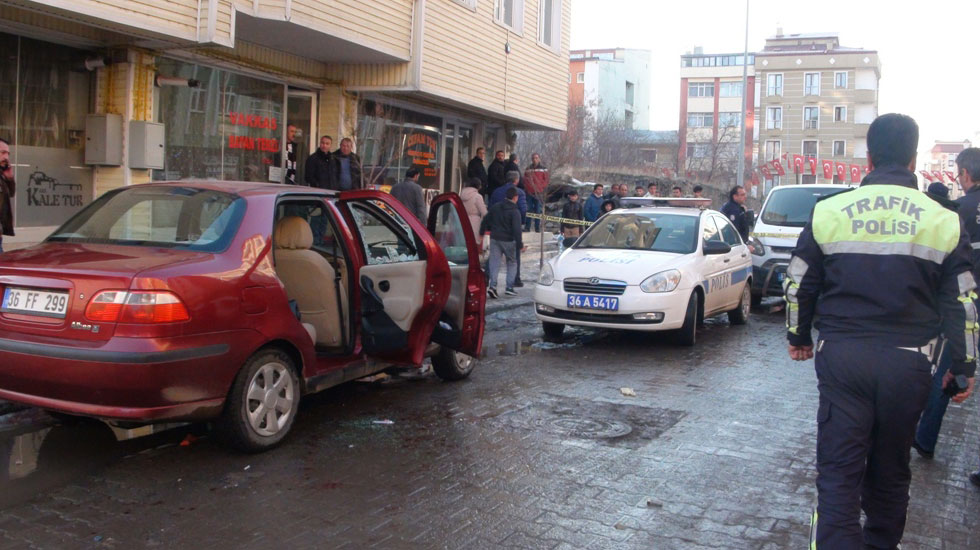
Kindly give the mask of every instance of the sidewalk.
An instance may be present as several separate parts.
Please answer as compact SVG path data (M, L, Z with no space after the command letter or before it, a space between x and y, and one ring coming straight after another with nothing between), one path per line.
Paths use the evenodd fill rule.
M540 234L535 232L525 232L522 237L523 241L527 246L527 250L521 254L521 279L524 286L515 289L517 296L507 296L501 291L498 299L488 298L485 313L488 315L502 311L531 305L533 301L533 291L539 272L539 253L541 249ZM546 262L557 254L557 244L554 233L544 231L544 249ZM504 278L504 270L502 267L497 287L499 291Z

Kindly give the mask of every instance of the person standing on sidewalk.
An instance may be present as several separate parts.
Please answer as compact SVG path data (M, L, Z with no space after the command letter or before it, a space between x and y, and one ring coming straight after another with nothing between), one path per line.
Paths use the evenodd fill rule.
M339 149L333 153L333 158L334 168L337 185L337 189L343 191L361 188L361 165L359 157L353 150L353 139L344 137L341 141Z
M525 170L524 181L524 190L527 196L527 204L528 212L539 214L543 212L542 203L539 199L546 191L546 184L542 181L546 174L542 175L539 171L547 172L547 167L541 163L540 155L536 153L532 154L532 161ZM541 232L541 218L535 219L527 218L525 222L525 231L531 232L532 220L536 232Z
M491 198L496 190L506 184L507 180L505 166L505 156L504 151L500 150L495 152L495 157L488 167L488 186L485 192L487 199L488 205L492 206Z
M518 188L509 186L504 193L504 200L496 203L490 208L481 225L480 233L490 232L489 277L488 294L492 298L498 298L497 286L501 257L506 260L506 281L505 294L509 296L517 295L514 289L517 272L517 252L523 249L521 215L517 205L518 197Z
M489 204L491 208L497 203L506 200L506 193L509 188L515 188L518 194L517 204L519 212L521 216L521 222L522 228L527 211L526 193L517 186L520 180L520 172L513 170L506 173L506 177L507 183L502 187L497 189L492 196ZM521 250L518 248L516 254L517 268L514 286L519 287L524 286L520 276L520 254Z
M466 187L460 192L460 197L477 241L477 245L482 245L480 227L483 219L487 214L488 210L483 197L480 193L482 186L482 182L479 178L473 177L467 181Z
M475 157L470 160L467 167L467 181L475 177L482 183L478 190L481 193L486 194L488 187L488 175L486 167L484 165L485 151L485 147L478 147L476 151Z
M318 149L308 157L305 164L304 176L305 184L314 187L324 189L337 189L336 184L336 179L334 175L333 156L331 151L332 143L332 136L325 135L320 138Z
M13 203L16 187L13 175L13 168L9 161L10 148L8 142L0 137L0 253L3 252L2 240L3 236L14 236L13 207Z
M949 372L969 379L953 399L963 401L972 392L977 342L976 292L967 233L962 229L957 214L919 191L915 173L919 129L912 117L889 113L874 120L867 131L869 173L858 188L818 200L791 256L784 285L787 316L788 355L798 362L815 357L819 396L816 446L818 505L812 517L810 548L842 550L895 549L901 541L906 524L911 476L909 457L917 422L929 395L932 363L939 334L947 336L952 362ZM810 328L819 330L820 339L814 347ZM867 518L862 528L861 510Z
M583 206L579 198L577 190L573 189L568 193L568 200L562 210L562 218L573 220L584 220L584 215ZM577 238L581 233L582 225L561 223L561 230L564 238Z
M390 194L397 199L410 210L424 226L426 223L426 206L423 192L421 186L417 183L421 172L416 168L412 167L406 171L405 180L391 187Z

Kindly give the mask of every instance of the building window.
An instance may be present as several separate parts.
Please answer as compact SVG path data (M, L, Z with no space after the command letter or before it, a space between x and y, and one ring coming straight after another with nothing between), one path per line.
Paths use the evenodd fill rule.
M476 0L454 0L455 2L464 6L470 9L475 10L476 8Z
M682 67L703 67L726 66L742 66L745 58L741 55L727 55L723 56L714 56L682 57ZM747 65L754 65L754 55L749 55Z
M804 95L809 96L820 96L820 79L821 73L805 73L804 78Z
M522 31L523 16L524 6L524 0L496 0L495 11L495 20L502 25L510 28L519 35Z
M639 152L641 153L641 157L644 162L652 163L656 163L657 159L657 150L653 149L643 149Z
M835 88L840 89L846 89L847 87L848 73L845 71L841 71L839 72L835 72Z
M774 160L781 156L781 141L775 140L768 140L765 144L765 156L764 158L766 162Z
M689 113L687 121L688 127L695 128L701 128L712 127L714 118L713 113Z
M783 93L783 74L767 74L767 96L781 96Z
M782 107L767 107L767 129L782 129Z
M561 15L561 0L540 0L539 11L539 42L556 51L559 49L561 33L560 31Z
M833 156L837 157L841 157L845 156L846 152L846 144L845 140L834 140L833 143Z
M955 160L951 159L949 160L948 161L948 168L953 168L955 164Z
M720 97L742 97L742 82L721 82L719 86L719 93Z
M834 122L846 122L847 118L847 110L846 106L835 106L834 111Z
M714 86L713 82L693 82L689 84L689 97L714 97Z
M741 123L741 112L720 112L718 118L718 123L720 127L739 127Z
M634 105L635 97L635 87L634 83L630 82L625 82L625 100L627 105L632 106Z
M802 143L802 149L801 147L802 155L806 158L816 158L818 155L818 142L815 140L804 140Z
M584 72L578 72L576 76L576 82L581 84L585 82Z
M705 158L710 156L710 144L706 143L687 143L687 157L691 159L698 158Z
M815 107L804 107L803 114L803 129L811 129L815 130L819 128L819 108L814 106Z

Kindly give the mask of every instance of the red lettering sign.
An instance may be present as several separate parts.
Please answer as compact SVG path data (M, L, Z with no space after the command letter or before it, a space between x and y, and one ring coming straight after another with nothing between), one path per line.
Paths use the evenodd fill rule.
M277 119L273 117L263 117L256 115L234 112L228 112L230 124L238 126L244 126L252 128L263 128L275 131L278 127Z

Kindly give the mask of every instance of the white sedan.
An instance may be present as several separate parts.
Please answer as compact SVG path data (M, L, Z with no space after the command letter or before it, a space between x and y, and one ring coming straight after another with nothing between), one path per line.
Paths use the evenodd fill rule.
M694 345L697 326L707 317L727 312L731 324L745 324L749 316L752 269L750 252L733 225L720 212L692 207L643 207L613 211L600 218L569 248L545 265L536 286L534 296L536 315L542 322L545 335L555 338L561 335L566 325L573 325L644 331L676 330L679 344Z

